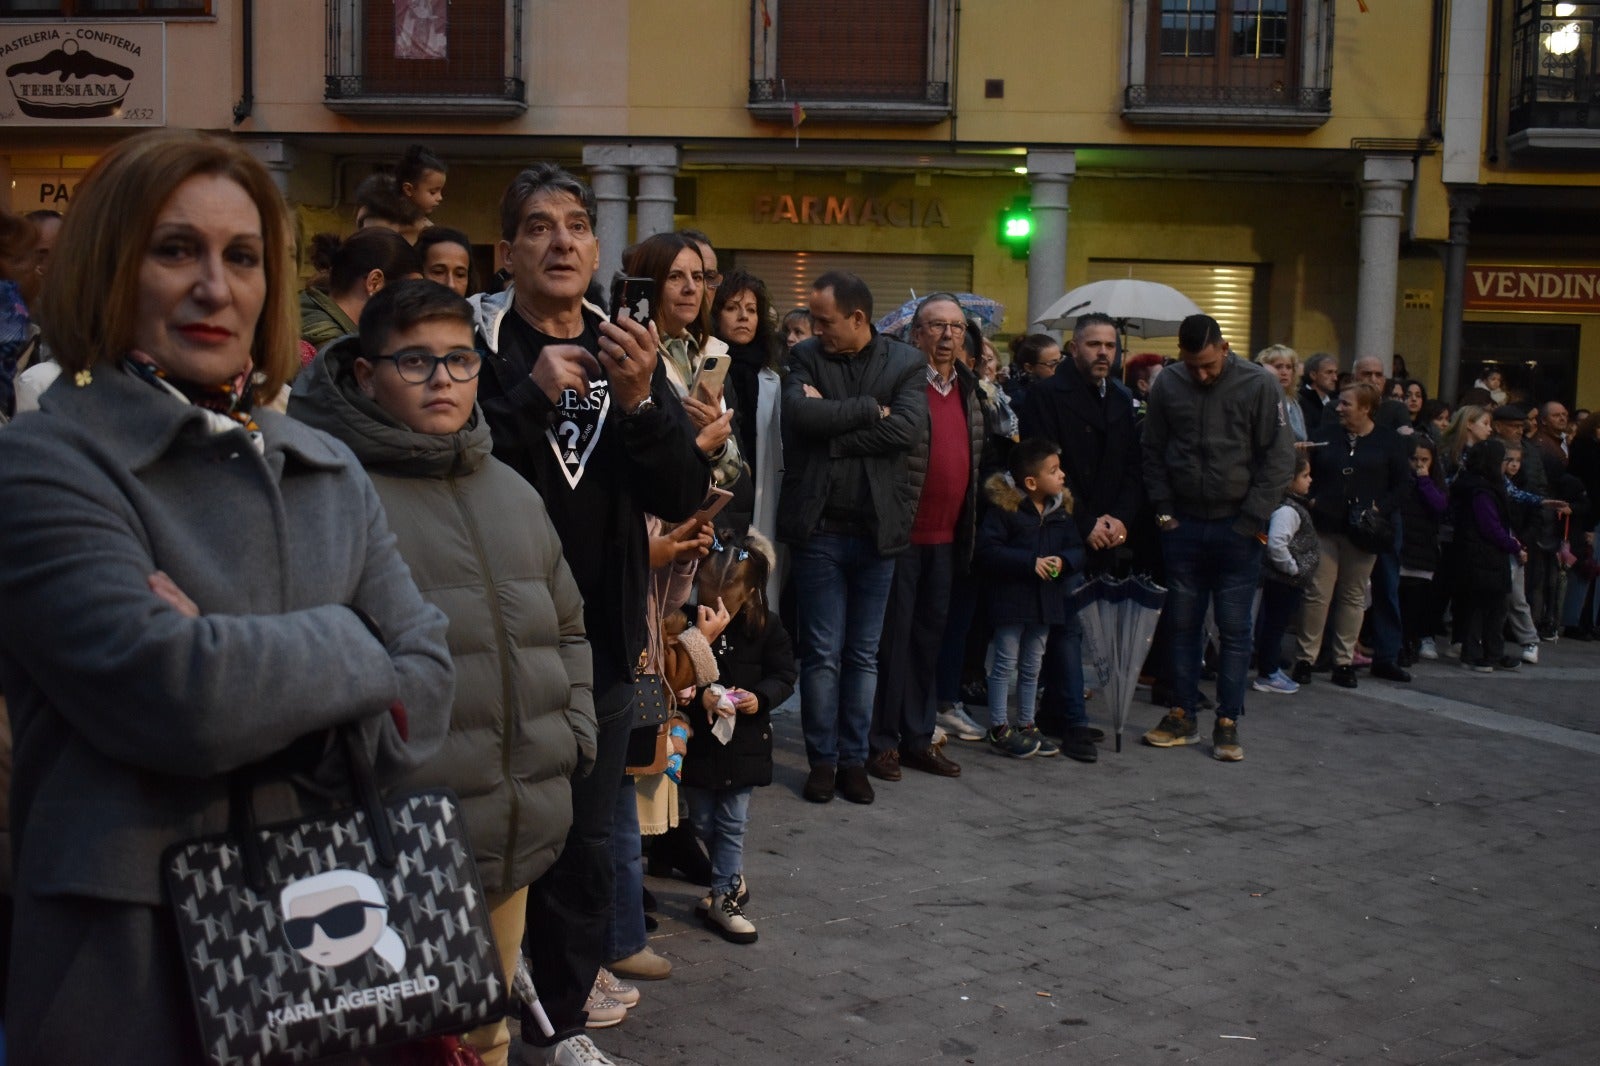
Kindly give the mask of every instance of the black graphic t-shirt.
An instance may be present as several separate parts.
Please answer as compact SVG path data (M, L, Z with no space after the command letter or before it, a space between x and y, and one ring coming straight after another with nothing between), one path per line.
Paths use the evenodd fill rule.
M588 395L579 395L576 390L565 390L557 405L557 415L545 434L560 470L570 489L577 491L611 412L609 383L602 375L591 380ZM502 341L508 329L514 333L514 346L530 355L529 369L541 350L549 345L576 344L593 354L599 351L599 337L596 323L584 316L584 332L573 338L558 338L536 329L513 309L506 315L502 325Z

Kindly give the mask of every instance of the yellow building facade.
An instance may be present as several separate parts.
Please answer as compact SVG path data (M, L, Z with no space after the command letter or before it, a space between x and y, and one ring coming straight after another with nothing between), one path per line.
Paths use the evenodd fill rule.
M355 184L418 139L452 163L438 222L464 229L486 252L496 239L498 193L524 162L554 158L590 179L600 196L602 253L609 268L629 241L664 228L691 226L711 235L724 261L765 275L783 306L829 265L844 264L870 278L882 311L929 287L965 286L1006 304L1003 334L1027 332L1044 305L1083 281L1129 275L1178 280L1226 325L1236 350L1285 341L1305 353L1403 355L1413 375L1437 385L1442 352L1454 352L1464 387L1496 344L1533 354L1506 364L1532 390L1600 403L1600 328L1580 301L1453 299L1501 269L1576 268L1600 262L1589 199L1597 183L1585 112L1593 4L1476 1L1370 0L1364 6L1327 0L876 0L685 0L672 4L610 0L460 0L432 5L442 23L401 28L388 0L179 0L128 4L137 17L87 18L88 3L9 0L0 19L0 69L40 61L68 38L92 53L114 36L143 42L120 111L94 118L23 115L16 77L0 90L0 181L13 210L69 206L72 184L107 143L149 124L210 129L243 138L273 167L308 233L351 228ZM997 239L998 215L1017 200L1031 205L1035 229L1027 257L1019 260ZM1172 352L1171 339L1130 339L1131 348Z

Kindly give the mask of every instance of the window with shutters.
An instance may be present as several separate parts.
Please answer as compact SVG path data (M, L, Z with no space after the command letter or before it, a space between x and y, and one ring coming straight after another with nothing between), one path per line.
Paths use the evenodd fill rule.
M328 0L327 71L325 81L325 105L336 112L495 117L513 117L526 110L526 88L522 73L523 0Z
M1305 129L1323 124L1331 113L1333 0L1129 0L1128 80L1123 116L1131 123L1142 125L1272 126Z
M951 115L950 83L954 0L874 0L870 4L833 0L752 0L751 71L749 109L756 117L788 122L839 120L916 123L940 122Z

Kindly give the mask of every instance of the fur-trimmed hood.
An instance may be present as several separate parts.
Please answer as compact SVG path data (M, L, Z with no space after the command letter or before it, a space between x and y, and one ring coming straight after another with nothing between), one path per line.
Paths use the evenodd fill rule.
M985 492L991 503L1000 508L1013 513L1018 511L1022 502L1028 498L1026 493L1015 484L1011 474L1004 472L999 472L990 476L984 483ZM1074 502L1070 491L1064 489L1062 493L1052 498L1044 509L1043 514L1047 515L1059 509L1065 510L1068 514L1072 513Z

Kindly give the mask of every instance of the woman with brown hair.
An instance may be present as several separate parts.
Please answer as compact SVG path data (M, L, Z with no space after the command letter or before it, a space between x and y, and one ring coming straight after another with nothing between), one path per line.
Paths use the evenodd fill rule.
M230 771L260 763L254 810L265 825L326 808L328 799L298 785L331 769L327 730L354 723L384 784L431 755L447 728L453 679L442 613L423 602L396 550L373 486L346 447L259 404L273 397L298 366L293 282L284 205L267 170L239 145L198 134L160 131L120 141L84 177L61 235L38 314L63 378L0 437L0 672L16 740L13 788L16 926L6 1015L11 1062L202 1062L176 930L161 890L162 852L175 842L228 830Z
M624 256L624 270L630 275L652 278L656 284L652 315L660 336L659 353L669 379L698 431L697 444L712 461L715 484L728 489L743 473L743 464L737 440L732 438L732 409L724 402L725 391L719 387L712 396L699 389L690 394L696 372L707 355L727 358L727 345L710 334L704 265L701 251L694 241L677 233L658 233L629 248Z

